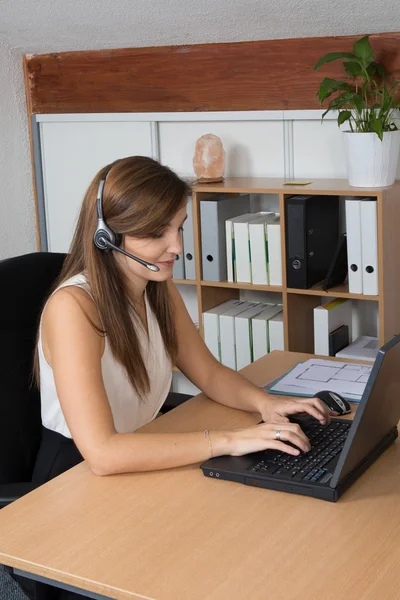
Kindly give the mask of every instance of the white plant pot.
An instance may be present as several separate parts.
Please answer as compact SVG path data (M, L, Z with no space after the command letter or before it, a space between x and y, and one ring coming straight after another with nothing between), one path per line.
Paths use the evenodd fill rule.
M395 180L398 162L400 143L400 130L384 132L382 143L376 133L353 133L349 131L342 132L342 134L347 161L347 166L349 185L356 187L380 187L389 186L393 184Z

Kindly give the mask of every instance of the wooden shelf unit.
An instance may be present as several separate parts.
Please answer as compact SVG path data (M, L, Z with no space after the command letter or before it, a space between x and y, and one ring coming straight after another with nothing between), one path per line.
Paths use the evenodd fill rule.
M223 182L215 184L197 184L193 186L193 212L196 276L196 280L177 280L176 284L196 285L200 329L202 333L202 313L229 299L238 299L240 290L251 290L263 292L273 292L277 294L277 301L283 304L285 350L313 353L313 308L321 304L321 298L328 296L361 300L372 300L378 303L379 321L379 339L381 345L400 331L400 180L388 188L352 188L346 180L334 179L315 179L308 185L287 185L287 180L275 178L227 178ZM379 294L375 296L349 293L347 282L324 292L320 283L309 289L290 289L286 285L285 228L285 197L297 194L370 197L377 199L378 235L378 262ZM278 195L281 220L282 264L283 286L272 286L254 285L245 283L211 282L202 280L200 214L200 201L213 197L216 193L231 195L242 193Z

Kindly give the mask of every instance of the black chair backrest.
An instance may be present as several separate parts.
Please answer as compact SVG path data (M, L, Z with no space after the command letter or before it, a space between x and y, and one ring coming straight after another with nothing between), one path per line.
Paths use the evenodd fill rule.
M31 385L34 350L40 313L44 302L55 280L60 273L66 255L59 253L38 252L0 261L0 446L0 484L31 481L32 473L41 438L40 396L36 387Z

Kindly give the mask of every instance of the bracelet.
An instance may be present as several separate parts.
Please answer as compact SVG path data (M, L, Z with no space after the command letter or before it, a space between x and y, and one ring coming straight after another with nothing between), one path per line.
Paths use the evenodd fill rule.
M205 436L208 440L210 451L210 458L213 458L213 452L212 441L211 439L209 430L205 429L207 430L204 430L204 434Z

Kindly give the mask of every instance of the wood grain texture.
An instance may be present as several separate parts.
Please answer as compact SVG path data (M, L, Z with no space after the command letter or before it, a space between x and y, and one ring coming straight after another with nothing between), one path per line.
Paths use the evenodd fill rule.
M195 184L193 190L197 193L202 192L206 190L210 193L228 193L232 194L245 193L261 194L268 193L282 193L286 196L301 194L317 193L319 195L347 195L364 197L365 196L376 196L377 193L389 189L385 187L378 188L364 187L351 187L347 179L311 178L304 180L300 178L294 181L300 185L293 185L294 180L281 178L261 177L227 177L223 182L214 184ZM396 181L393 185L396 190L400 189L400 182ZM301 185L302 181L312 182L306 185Z
M35 176L34 153L33 135L32 126L32 113L31 98L29 92L29 77L27 69L27 62L23 59L24 82L25 88L25 96L27 108L28 120L28 127L30 151L31 163L31 167L32 185L34 201L35 215L36 243L36 248L38 251L41 247L41 242L39 216L38 200Z
M82 463L0 511L0 562L118 599L189 600L393 600L400 597L400 585L398 576L400 523L400 445L397 441L335 504L314 499L205 478L196 465L156 472L97 477L90 473L86 463ZM257 423L259 415L228 408L211 401L200 395L149 424L142 431L152 432L187 431L246 427ZM258 386L276 377L309 355L274 352L245 368L244 374Z
M305 295L287 294L287 315L288 349L293 352L305 352L314 353L314 324L313 309L321 304L320 297L312 295Z
M400 212L400 190L396 185L387 189L378 196L378 274L379 296L379 338L381 345L391 339L395 334L400 332L400 312L399 308L400 288L400 238L399 234Z
M189 111L265 110L298 109L319 109L316 95L319 83L324 76L340 77L343 73L341 63L328 64L315 73L313 67L321 56L330 51L351 51L352 43L361 36L343 36L195 45L185 46L171 46L58 53L26 56L29 92L33 113L47 113ZM378 58L395 78L400 78L400 55L398 51L400 33L371 34L370 39Z

